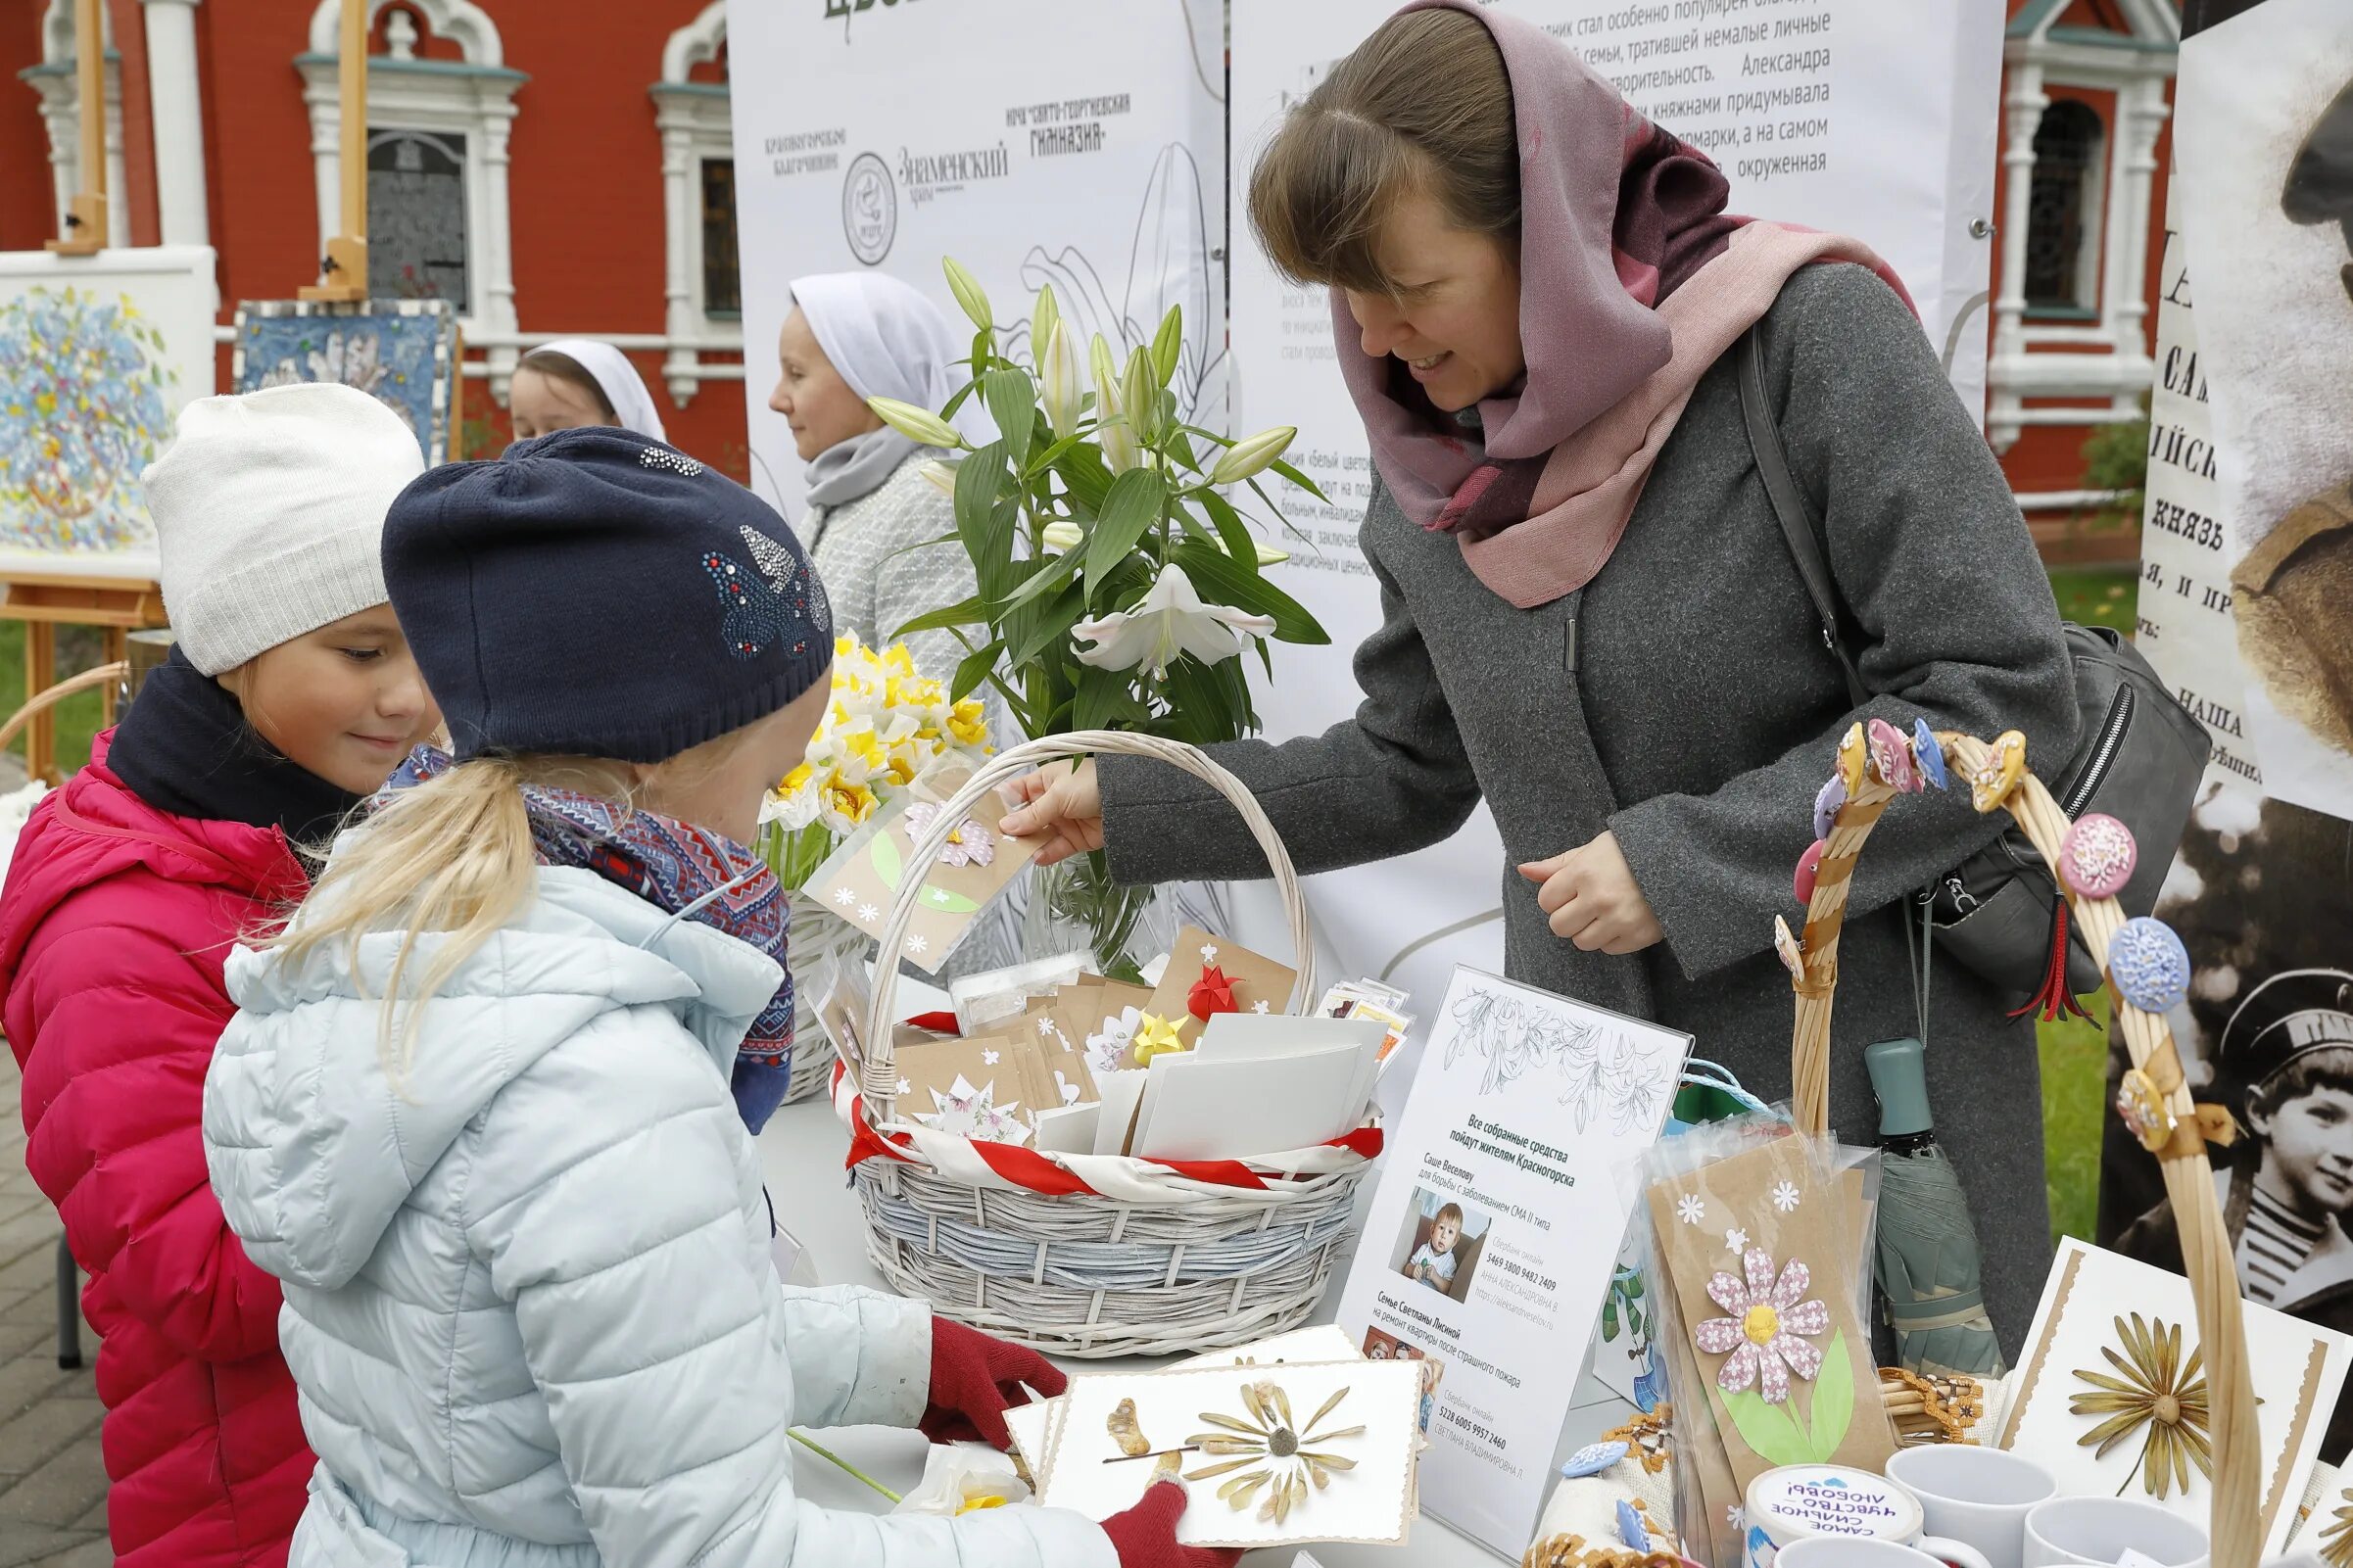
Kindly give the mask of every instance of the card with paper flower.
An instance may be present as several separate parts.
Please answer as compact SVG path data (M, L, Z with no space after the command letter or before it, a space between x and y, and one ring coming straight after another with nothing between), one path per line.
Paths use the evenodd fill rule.
M1052 1081L1033 1043L1010 1032L964 1039L949 1038L895 1047L892 1060L897 1075L893 1113L898 1119L981 1141L1027 1145L1032 1137L1032 1121L1038 1109L1054 1105Z
M936 824L947 800L970 779L973 769L961 759L952 757L911 784L811 874L805 892L847 923L879 940L903 879L912 875L921 881L915 907L898 958L925 974L936 974L977 915L1035 857L1042 841L1005 836L1000 825L1009 808L993 795L961 814L937 853L917 866L914 843Z
M1051 1433L1036 1497L1045 1506L1068 1507L1099 1520L1133 1504L1160 1470L1174 1469L1188 1480L1189 1502L1176 1529L1179 1544L1246 1549L1310 1543L1403 1544L1418 1509L1416 1480L1422 1372L1417 1361L1354 1361L1193 1368L1145 1373L1074 1376Z
M1178 932L1161 979L1140 1012L1166 1025L1158 1036L1169 1048L1190 1049L1208 1020L1222 1012L1286 1013L1297 976L1294 969L1191 926Z
M1862 1259L1859 1181L1836 1172L1813 1141L1787 1134L1651 1181L1647 1198L1662 1294L1672 1296L1658 1332L1671 1382L1686 1399L1704 1390L1735 1497L1763 1470L1792 1463L1832 1462L1878 1470L1895 1449L1871 1362L1869 1331L1859 1315Z

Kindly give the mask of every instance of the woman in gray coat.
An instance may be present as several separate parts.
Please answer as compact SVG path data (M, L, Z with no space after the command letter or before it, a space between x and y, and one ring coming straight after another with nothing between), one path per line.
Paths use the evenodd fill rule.
M1793 995L1772 948L1774 915L1799 915L1791 884L1839 738L1857 718L2027 738L2029 761L2055 767L2077 738L2071 673L2052 595L2007 485L1891 274L1858 243L1726 215L1724 177L1706 159L1650 125L1556 39L1467 0L1422 0L1384 24L1289 116L1253 177L1252 217L1278 267L1333 290L1337 355L1370 437L1379 479L1361 536L1386 618L1355 654L1362 707L1321 736L1213 748L1265 806L1303 872L1402 854L1446 839L1484 797L1506 843L1507 972L1515 978L1687 1030L1761 1096L1787 1095ZM2050 1259L2035 1033L1986 984L1941 965L1931 1002L1929 1081L1943 1141L1958 1164L1984 1242L1988 1306L2014 1357ZM1845 1140L1872 1142L1877 1122L1860 1049L1919 1029L1904 930L1905 895L1993 840L1999 828L1957 791L1903 800L1872 840L1849 898L1834 1043L1831 1118ZM1180 774L1129 758L1027 780L1019 832L1052 833L1047 859L1104 845L1124 880L1265 877L1266 865L1225 803ZM1821 516L1872 700L1854 710L1770 507L1745 433L1731 349L1753 322L1792 467Z

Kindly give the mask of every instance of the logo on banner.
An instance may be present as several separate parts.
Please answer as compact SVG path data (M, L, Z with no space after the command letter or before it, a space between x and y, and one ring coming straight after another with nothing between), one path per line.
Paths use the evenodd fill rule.
M894 242L897 224L897 192L887 161L874 153L863 153L851 162L843 183L842 215L845 238L852 254L864 264L876 265L886 258Z
M827 21L841 20L844 25L844 42L848 42L848 27L853 14L867 12L876 8L879 0L824 0L824 16ZM880 0L880 4L886 7L896 7L902 0Z

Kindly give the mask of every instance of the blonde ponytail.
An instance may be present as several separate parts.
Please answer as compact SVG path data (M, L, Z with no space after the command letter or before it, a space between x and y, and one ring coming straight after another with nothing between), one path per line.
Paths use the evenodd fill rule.
M282 964L297 965L341 943L353 974L359 974L361 938L379 930L402 928L403 940L388 975L378 1045L388 1072L399 1083L406 1075L415 1045L418 1009L410 1005L407 1028L395 1028L400 1001L428 998L533 896L537 865L521 789L526 769L511 759L481 759L458 764L444 777L399 794L370 818L365 830L331 858L297 920L268 944ZM420 935L445 932L417 985L406 985Z
M649 794L694 782L724 761L746 734L739 730L704 743L647 772L616 761L575 757L480 758L456 765L446 775L399 793L367 819L365 829L334 853L294 922L260 945L276 954L279 964L297 965L341 943L349 970L359 977L360 942L371 933L399 928L404 937L386 978L378 1046L388 1073L397 1084L405 1079L415 1049L421 1002L436 995L461 966L536 897L538 864L521 787L527 784L556 787L637 809ZM439 934L433 956L413 984L408 980L420 937Z

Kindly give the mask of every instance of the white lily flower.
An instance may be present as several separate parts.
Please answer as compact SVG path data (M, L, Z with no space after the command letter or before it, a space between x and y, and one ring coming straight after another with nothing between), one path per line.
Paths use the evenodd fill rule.
M1078 547L1084 541L1084 533L1080 525L1067 519L1048 523L1042 531L1042 544L1047 553L1062 553Z
M925 1475L917 1487L904 1495L891 1512L955 1517L965 1513L1022 1503L1030 1498L1032 1490L1015 1475L1005 1455L965 1446L932 1448L927 1454Z
M1273 634L1276 624L1272 617L1250 614L1230 606L1204 603L1182 566L1173 562L1164 567L1147 594L1133 608L1077 624L1072 635L1093 644L1078 651L1080 662L1103 669L1148 668L1157 679L1179 655L1188 653L1210 665L1237 655L1255 639Z
M1083 394L1077 352L1063 323L1057 319L1052 323L1039 358L1040 401L1056 440L1068 437L1077 429ZM1051 299L1050 293L1041 296L1041 303Z

